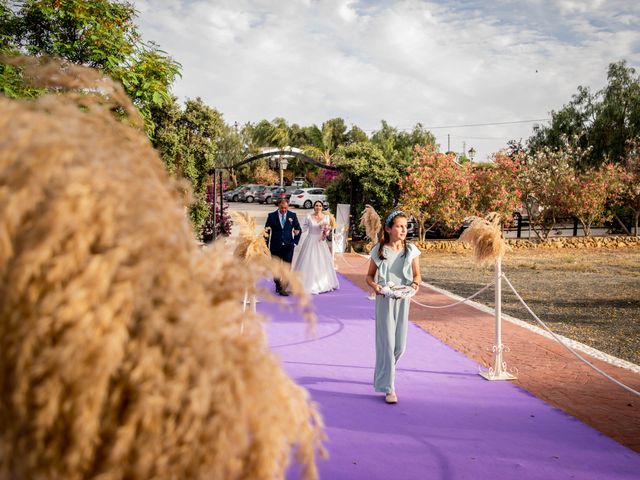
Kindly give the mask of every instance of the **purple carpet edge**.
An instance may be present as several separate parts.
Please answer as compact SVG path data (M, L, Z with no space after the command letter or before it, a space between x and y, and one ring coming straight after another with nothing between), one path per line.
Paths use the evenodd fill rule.
M310 339L300 312L294 309L284 311L274 303L258 303L258 310L272 320L265 327L272 350L280 358L287 373L299 384L307 389L323 415L328 436L329 459L317 462L321 478L334 479L503 479L637 479L640 471L640 456L565 412L544 402L519 386L506 382L488 382L478 375L479 365L415 325L410 328L407 351L397 364L396 387L400 402L396 405L385 405L382 395L373 391L372 382L374 359L374 304L363 291L343 276L339 275L341 289L312 297L318 320L315 337ZM289 469L288 478L299 478L299 469L295 464Z

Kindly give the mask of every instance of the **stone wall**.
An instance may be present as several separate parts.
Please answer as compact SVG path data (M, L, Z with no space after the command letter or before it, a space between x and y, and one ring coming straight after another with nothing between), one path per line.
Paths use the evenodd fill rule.
M608 237L573 237L555 238L542 242L532 240L518 239L507 239L506 243L515 250L528 249L564 249L597 248L611 248L640 247L640 237L624 236L612 236ZM431 240L424 242L414 242L422 251L436 251L459 252L469 249L456 240Z

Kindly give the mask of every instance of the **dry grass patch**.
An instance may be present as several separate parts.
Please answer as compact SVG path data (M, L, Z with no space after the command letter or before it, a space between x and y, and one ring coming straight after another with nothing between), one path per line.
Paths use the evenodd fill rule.
M569 252L565 250L517 250L506 254L503 260L503 270L533 311L556 332L633 363L640 365L640 248L630 247L614 249L586 249ZM422 277L425 281L461 296L469 296L491 280L493 275L493 267L482 269L473 266L470 254L428 251L421 256ZM531 323L535 323L507 286L503 291L503 312ZM493 289L488 290L475 299L493 308Z

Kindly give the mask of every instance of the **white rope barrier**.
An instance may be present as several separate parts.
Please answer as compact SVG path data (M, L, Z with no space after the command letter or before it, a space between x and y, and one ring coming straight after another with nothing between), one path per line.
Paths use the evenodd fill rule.
M640 397L640 392L630 387L614 378L590 362L579 354L569 346L550 329L529 307L519 294L504 273L498 272L497 277L474 294L468 297L451 304L438 306L428 305L422 303L412 298L412 302L424 308L435 309L439 309L450 308L470 300L477 296L498 282L502 277L507 283L518 299L535 320L559 343L573 355L602 376L635 395ZM342 255L339 257L351 267L360 268L370 261L369 257L362 263L356 267ZM501 344L497 348L502 349Z
M462 303L469 301L495 284L495 280L494 280L472 295L468 297L454 303L446 305L438 306L429 305L423 304L412 298L411 299L412 302L420 306L425 308L436 309L441 309L453 307Z
M518 299L526 309L533 317L552 337L566 349L580 360L604 377L615 383L626 390L637 396L640 396L640 392L637 391L612 377L590 362L579 354L569 346L564 343L534 312L530 308L518 293L507 277L503 274L502 276Z
M344 257L344 254L343 254L338 257L338 258L342 259L346 264L354 268L359 268L369 263L370 259L371 258L366 258L365 262L362 263L358 265L354 265L350 262Z

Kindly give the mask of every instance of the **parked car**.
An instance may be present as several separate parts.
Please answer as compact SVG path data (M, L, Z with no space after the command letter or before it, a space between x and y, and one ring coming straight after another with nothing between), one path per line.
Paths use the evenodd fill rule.
M239 186L231 190L229 190L223 193L223 196L224 200L233 202L237 202L239 199L239 194L241 190L244 186Z
M286 186L288 187L280 187L274 191L271 199L271 203L277 204L280 198L286 198L289 202L292 193L299 189L296 187Z
M268 186L264 189L260 191L256 194L255 201L256 201L262 204L266 204L271 203L272 197L276 191L280 189L280 186L277 185L273 186Z
M265 186L256 184L250 184L245 186L240 190L239 195L239 201L250 203L253 202L257 193L260 188L265 188Z
M418 227L413 217L409 217L408 219L407 226L407 233L406 238L409 239L414 239L418 237Z
M304 187L306 180L306 178L304 177L295 177L291 183L291 186L298 187Z
M300 207L308 209L312 207L316 200L320 200L325 206L327 202L327 197L323 188L302 188L294 191L291 195L289 202L290 205L296 207Z

